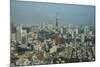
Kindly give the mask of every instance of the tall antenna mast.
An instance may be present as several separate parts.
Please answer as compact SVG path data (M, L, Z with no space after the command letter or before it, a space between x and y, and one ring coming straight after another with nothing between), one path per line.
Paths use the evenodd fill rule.
M58 23L57 12L56 15L56 27L58 27Z

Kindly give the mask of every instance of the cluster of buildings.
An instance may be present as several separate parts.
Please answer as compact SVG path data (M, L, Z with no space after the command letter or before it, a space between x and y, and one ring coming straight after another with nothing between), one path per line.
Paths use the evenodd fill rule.
M47 24L43 23L43 25L33 25L29 26L20 24L18 25L11 25L11 66L15 66L32 65L49 64L67 63L78 62L94 61L95 59L95 29L94 25L73 25L69 24L65 26L61 25L58 24L58 20L56 18L56 24Z

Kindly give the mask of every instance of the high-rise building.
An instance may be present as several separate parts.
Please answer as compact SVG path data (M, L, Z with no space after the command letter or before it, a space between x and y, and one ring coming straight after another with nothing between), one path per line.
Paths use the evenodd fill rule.
M61 27L60 30L61 35L62 34L66 34L66 27Z
M16 28L16 41L21 41L21 36L22 26L21 25L17 25Z
M77 26L75 30L76 34L80 33L79 32L79 28Z
M71 33L72 33L72 25L70 23L68 26L68 32Z
M62 27L60 29L60 33L64 34L63 33L63 31L64 31Z
M84 28L84 34L88 34L89 30L89 28L90 27L86 26Z
M81 34L81 42L84 43L85 39L85 34Z
M14 41L16 40L15 33L11 33L11 40Z

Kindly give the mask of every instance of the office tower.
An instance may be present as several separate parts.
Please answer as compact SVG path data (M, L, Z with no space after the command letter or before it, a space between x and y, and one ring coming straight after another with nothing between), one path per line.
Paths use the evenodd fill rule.
M12 33L11 36L11 40L14 41L16 40L15 33Z
M79 32L79 30L77 26L75 30L76 34L80 33Z
M21 41L21 36L22 26L21 25L17 25L16 28L16 41Z
M61 32L63 35L64 30L61 26L60 30L60 34Z
M84 43L85 39L85 34L81 34L81 42Z

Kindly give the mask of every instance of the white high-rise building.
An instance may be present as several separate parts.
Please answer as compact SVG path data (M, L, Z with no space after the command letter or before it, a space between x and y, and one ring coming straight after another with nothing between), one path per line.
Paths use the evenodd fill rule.
M75 30L75 31L77 35L79 31L77 27Z
M22 26L21 25L17 25L16 28L16 41L21 41L21 34Z
M81 42L83 43L85 40L85 35L83 33L81 36Z
M72 36L72 40L74 37L74 32L72 32L71 34Z
M11 40L14 41L16 40L15 33L11 33Z
M63 28L60 28L60 33L63 33Z

